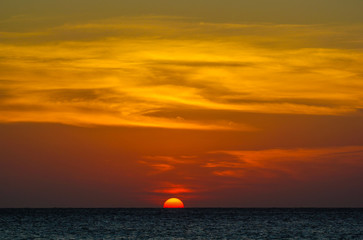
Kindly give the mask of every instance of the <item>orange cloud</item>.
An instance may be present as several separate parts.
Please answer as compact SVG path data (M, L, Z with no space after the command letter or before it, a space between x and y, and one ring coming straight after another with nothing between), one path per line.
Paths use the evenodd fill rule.
M317 178L337 174L344 169L362 168L363 146L350 146L346 147L338 147L307 149L272 149L256 151L225 151L211 152L211 154L225 154L235 157L233 161L229 162L217 160L207 163L204 167L219 169L227 169L229 170L214 171L214 174L221 176L230 176L244 178L252 177L257 172L259 177L271 177L281 175L287 175L294 179L305 180L311 178Z
M170 194L177 194L190 193L195 192L194 190L183 185L177 184L169 184L171 183L165 185L165 186L155 190L153 192L157 193Z
M341 115L354 113L363 107L361 69L363 58L360 50L362 26L247 24L225 23L200 23L190 19L161 17L124 17L120 25L120 19L106 19L85 24L67 25L25 33L2 33L0 73L0 122L51 122L87 126L97 125L151 127L179 129L254 131L260 130L241 121L233 121L227 117L220 119L200 119L194 116L167 114L170 109L184 109L282 114Z
M155 164L151 165L152 167L161 172L165 171L169 171L169 170L173 169L173 166L166 164Z
M225 176L238 177L242 177L243 175L243 171L239 170L224 170L220 171L215 171L212 173L218 176Z
M152 168L155 160L159 164L170 164L175 167L166 172L160 172L160 176L154 174L153 179L157 185L167 179L174 182L179 182L184 184L178 185L168 184L156 189L153 193L179 194L186 193L193 193L194 198L201 197L207 193L211 193L225 190L222 189L233 189L241 191L247 194L254 191L254 188L265 191L269 189L278 189L291 188L295 185L303 190L305 185L313 185L324 186L325 181L336 182L337 187L342 179L357 178L357 174L363 170L363 146L343 146L341 147L311 148L283 149L271 149L247 151L212 151L194 156L192 158L180 159L180 157L169 156L153 157L149 159L148 165Z

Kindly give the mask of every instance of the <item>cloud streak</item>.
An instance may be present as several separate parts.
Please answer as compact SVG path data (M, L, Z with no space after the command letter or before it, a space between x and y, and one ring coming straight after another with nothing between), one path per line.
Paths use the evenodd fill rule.
M111 125L191 129L256 131L255 127L241 122L233 123L227 118L221 121L190 118L186 116L170 117L154 114L162 109L197 109L215 111L227 111L279 114L335 115L351 114L363 108L363 97L361 93L363 55L359 41L361 26L249 24L203 23L185 18L151 17L147 18L127 17L118 19L100 20L89 24L65 25L33 32L1 33L0 76L2 80L0 87L0 122L28 121L33 122L56 122L74 125Z
M361 173L363 169L363 146L344 146L340 147L310 148L282 149L269 149L241 151L212 151L185 158L181 156L153 156L142 162L152 168L156 164L167 164L171 167L166 171L157 173L150 178L158 185L162 186L168 178L168 187L158 188L154 193L184 194L188 193L191 198L199 199L206 193L215 193L233 188L235 193L233 197L243 202L244 197L257 190L269 195L269 191L276 192L286 192L278 198L290 197L293 192L303 199L308 198L309 191L319 191L328 196L337 192L350 190L350 194L354 194L353 190L358 182L362 180ZM179 187L180 183L188 184L188 187ZM186 189L198 189L198 191L190 191ZM334 189L327 189L328 186L334 186ZM309 189L306 186L316 186Z

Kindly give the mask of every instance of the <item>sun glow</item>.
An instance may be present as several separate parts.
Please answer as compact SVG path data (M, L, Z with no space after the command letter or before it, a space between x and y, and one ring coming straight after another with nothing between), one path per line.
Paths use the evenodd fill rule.
M171 198L164 202L164 203L163 207L166 208L184 208L184 204L183 203L180 199L176 198Z

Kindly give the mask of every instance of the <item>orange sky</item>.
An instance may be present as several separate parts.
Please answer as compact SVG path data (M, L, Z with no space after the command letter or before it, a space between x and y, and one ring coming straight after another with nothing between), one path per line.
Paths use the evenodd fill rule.
M24 1L13 2L5 0L0 21L0 195L0 207L160 207L168 197L181 197L186 207L296 207L313 206L362 207L363 139L363 20L356 10L363 7L362 3L354 0L326 5L324 0L287 2L279 0L273 4L260 0L265 5L229 0L226 6L213 1L206 7L201 1L168 4L160 0L150 7L146 1L123 2L107 0L101 8L97 1L46 4L43 0L36 0L31 7Z

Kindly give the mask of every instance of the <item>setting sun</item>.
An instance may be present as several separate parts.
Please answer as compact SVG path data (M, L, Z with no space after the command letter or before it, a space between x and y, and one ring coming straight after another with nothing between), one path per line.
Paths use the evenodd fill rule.
M180 199L176 198L171 198L164 202L164 203L163 207L166 208L184 208L184 204L183 203Z

